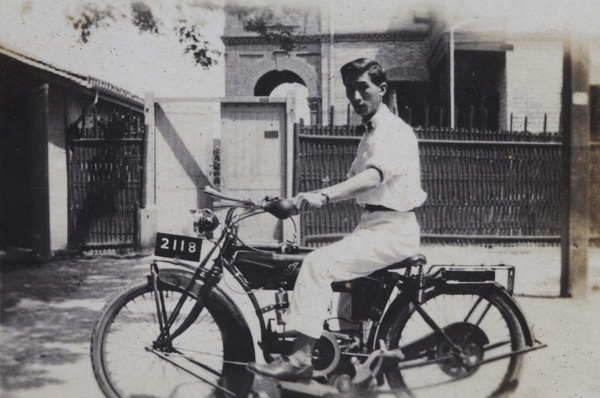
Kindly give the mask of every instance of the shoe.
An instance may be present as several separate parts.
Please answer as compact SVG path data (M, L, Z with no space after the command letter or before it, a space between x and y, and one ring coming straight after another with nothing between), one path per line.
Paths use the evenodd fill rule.
M283 381L289 381L293 382L300 381L306 381L312 379L313 369L312 363L311 365L295 365L291 363L288 357L282 356L267 364L259 364L252 362L247 365L247 369L252 372L259 375Z

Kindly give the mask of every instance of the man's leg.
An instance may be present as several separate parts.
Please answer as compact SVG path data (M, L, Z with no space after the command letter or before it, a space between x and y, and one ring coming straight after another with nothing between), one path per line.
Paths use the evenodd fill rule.
M344 281L366 276L377 270L415 254L419 247L419 226L413 213L379 212L364 215L354 232L343 239L328 246L322 247L307 255L302 265L291 297L290 306L284 317L288 330L294 330L316 339L321 336L323 323L327 316L332 295L331 283L335 281Z
M300 333L291 356L266 365L250 364L249 369L259 374L280 379L297 381L312 376L312 367L308 361L311 356L314 344L321 335L323 325L331 298L331 282L349 280L368 275L377 270L416 253L419 243L419 230L414 215L404 217L397 213L391 214L381 214L365 216L354 232L340 241L318 249L306 256L296 282L290 305L285 317L288 330L295 330Z

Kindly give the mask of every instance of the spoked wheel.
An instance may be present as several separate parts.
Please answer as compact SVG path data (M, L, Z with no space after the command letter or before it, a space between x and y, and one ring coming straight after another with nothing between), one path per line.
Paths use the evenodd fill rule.
M93 332L91 351L93 369L100 387L107 397L115 398L136 397L221 397L246 396L252 387L253 375L245 370L245 363L254 360L254 349L248 326L239 313L219 291L215 290L211 293L205 308L194 323L181 335L177 337L169 344L161 346L154 344L160 332L155 297L152 287L147 284L132 289L120 296L104 311ZM163 285L159 290L168 316L176 305L183 292L177 287ZM189 297L181 310L180 321L189 313L197 300L193 297Z
M434 332L414 306L404 311L389 330L386 337L388 348L403 347L402 351L409 361L403 363L385 372L390 386L414 397L499 397L508 393L516 384L522 361L522 355L508 355L525 347L523 332L516 318L501 295L495 295L492 289L471 294L451 294L435 291L426 296L422 308L445 333L447 339ZM486 362L497 357L502 358Z

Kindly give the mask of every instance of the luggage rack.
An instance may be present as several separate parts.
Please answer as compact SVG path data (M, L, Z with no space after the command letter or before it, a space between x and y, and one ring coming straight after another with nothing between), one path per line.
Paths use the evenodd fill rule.
M513 265L500 264L496 265L460 265L452 264L450 265L433 265L428 269L427 274L432 275L439 273L449 282L453 282L468 283L497 282L506 288L508 292L512 295L514 291L515 269ZM499 278L503 273L505 276Z

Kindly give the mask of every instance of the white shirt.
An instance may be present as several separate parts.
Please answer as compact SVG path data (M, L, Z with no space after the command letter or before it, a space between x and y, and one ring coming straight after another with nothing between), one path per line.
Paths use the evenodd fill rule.
M376 187L360 194L356 198L357 203L363 207L367 204L374 205L381 205L397 211L409 211L421 205L425 200L427 196L421 187L419 153L417 139L411 127L399 118L391 113L388 107L383 104L371 120L373 130L364 134L358 147L357 155L352 164L347 177L351 177L369 168L375 168L381 172L382 180Z

